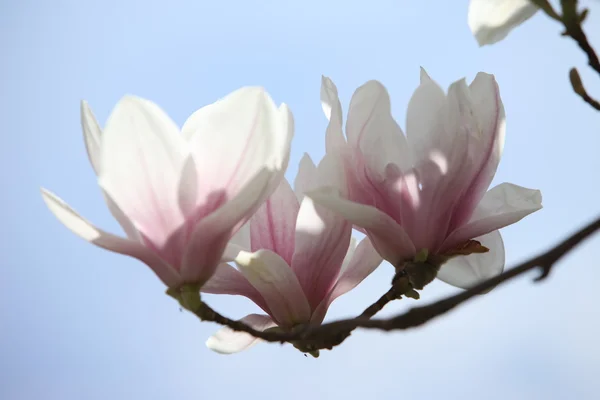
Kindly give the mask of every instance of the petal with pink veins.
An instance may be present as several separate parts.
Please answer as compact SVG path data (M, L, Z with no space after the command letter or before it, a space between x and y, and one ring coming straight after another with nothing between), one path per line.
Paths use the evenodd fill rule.
M475 173L469 187L465 192L455 209L451 225L452 229L468 222L474 209L488 189L495 174L502 155L505 138L505 114L498 87L494 77L495 76L479 72L469 87L472 101L472 108L477 124L470 141L473 145L473 152L475 156Z
M416 163L420 160L428 159L433 150L439 150L439 146L440 138L438 136L443 128L441 116L446 103L446 95L440 86L428 76L425 70L421 67L421 80L420 84L414 92L408 104L406 120L406 127L407 141L413 155L413 162Z
M227 263L221 263L211 277L201 288L201 292L205 293L214 294L241 295L251 300L262 308L266 312L270 312L264 300L260 294L247 280L242 273Z
M296 222L300 206L295 194L287 180L282 179L278 187L275 191L259 208L250 220L251 251L256 251L262 249L271 250L279 255L289 264L291 264L294 251L294 241L296 226Z
M202 192L199 196L201 200L214 190L225 189L228 196L236 195L246 183L263 168L281 170L289 155L289 143L293 134L293 124L291 115L285 106L278 109L264 89L257 87L245 87L235 91L216 102L200 109L190 116L182 128L183 137L188 138L191 150L197 165Z
M328 295L319 305L313 314L311 323L321 323L330 305L335 299L351 290L357 286L379 266L383 260L381 256L377 252L368 238L364 238L353 252L348 253L352 255L347 261L345 267L341 272L334 286Z
M486 234L517 222L528 215L542 208L542 196L539 190L528 189L520 186L509 183L503 183L488 191L484 196L473 214L469 223L459 228L450 234L443 245L441 251L448 250L469 240Z
M228 242L237 230L248 221L261 204L273 173L264 168L234 197L230 199L225 199L223 204L213 212L196 223L190 238L184 251L181 272L183 279L187 282L201 284L208 280L213 273L225 254Z
M309 197L305 197L301 204L297 217L295 241L295 250L291 266L301 285L313 310L324 298L334 283L338 275L350 243L352 225L342 216L327 208L315 203ZM308 178L307 189L319 187L333 188L342 186L341 177L341 169L334 154L326 154L316 170L310 170L315 174ZM310 175L305 171L299 171L299 174Z
M391 114L391 105L389 95L384 86L379 81L369 81L357 89L351 99L346 126L346 132L350 146L360 150L369 171L369 178L381 181L385 176L385 170L388 164L393 163L404 171L410 168L411 161L406 138Z
M184 216L178 204L178 187L185 157L184 143L175 124L160 108L150 101L127 95L118 103L108 120L102 139L100 184L139 231L158 248L162 248L173 233L183 225Z
M337 192L328 188L323 188L311 192L307 194L314 202L323 206L337 213L352 223L364 229L371 240L374 246L382 257L394 264L413 257L415 253L415 248L410 238L402 227L395 222L390 216L373 207L353 202L340 197Z

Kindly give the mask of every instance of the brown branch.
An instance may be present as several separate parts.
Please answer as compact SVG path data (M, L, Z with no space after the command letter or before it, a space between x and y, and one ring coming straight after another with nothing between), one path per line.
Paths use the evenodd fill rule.
M583 51L586 54L589 66L600 75L600 59L589 42L587 37L581 25L588 14L588 9L584 9L581 13L577 11L577 0L561 0L561 7L562 15L559 15L553 8L547 0L530 0L540 7L547 15L561 23L565 30L562 35L571 37ZM588 94L584 87L580 77L576 69L572 68L569 75L572 87L576 94L580 96L583 100L595 109L600 111L600 103Z
M577 10L577 1L573 0L561 0L562 14L561 20L565 29L563 35L571 37L585 53L588 59L588 65L600 75L600 60L589 42L581 24L585 19L588 13L588 9L584 9L580 14Z
M485 281L468 290L426 306L416 307L403 314L388 320L370 320L342 321L322 326L321 329L347 329L351 326L366 328L374 328L384 330L400 330L415 327L449 311L466 301L520 275L537 268L541 269L541 273L534 281L540 281L546 278L557 261L585 239L600 229L600 218L597 219L560 243L548 251L512 268L501 274Z
M369 319L369 314L376 312L389 302L393 295L385 295L359 317L325 324L317 326L300 326L286 332L274 331L260 332L240 322L229 319L216 312L198 299L193 298L187 302L180 298L180 302L202 320L216 322L227 326L236 331L242 331L269 342L290 342L307 350L329 349L341 343L355 328L377 329L386 331L407 329L419 326L433 319L450 311L470 299L516 277L535 269L540 269L541 273L534 281L539 281L547 277L556 263L581 242L600 229L600 217L546 252L532 258L517 266L512 268L469 289L429 305L413 308L405 313L389 319L381 319L375 320Z
M571 84L573 89L575 93L579 95L584 101L597 110L600 111L600 103L589 95L584 87L578 72L576 68L571 68L569 75Z

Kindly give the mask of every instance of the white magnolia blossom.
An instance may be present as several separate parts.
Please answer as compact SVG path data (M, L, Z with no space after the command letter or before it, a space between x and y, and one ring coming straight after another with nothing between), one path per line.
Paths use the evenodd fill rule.
M478 43L481 46L495 43L505 38L509 33L513 29L524 22L535 14L539 8L529 0L471 0L468 13L468 24Z
M369 81L357 89L352 97L344 130L341 105L336 86L329 78L323 77L321 91L322 106L329 123L327 130L327 155L335 155L344 161L345 190L337 191L320 189L307 193L315 202L343 216L366 234L382 257L398 267L425 251L430 255L453 257L441 267L438 278L457 287L466 288L502 272L504 265L504 248L499 229L517 222L528 215L543 208L541 192L505 182L488 190L493 179L503 151L505 131L505 116L498 86L493 75L480 72L469 86L464 79L452 83L447 93L421 69L421 82L407 106L406 136L391 115L391 104L387 89L378 81ZM477 241L489 250L481 255L461 250Z
M278 108L262 88L245 87L193 113L181 129L155 103L133 96L126 96L118 102L102 131L87 103L83 102L81 111L82 125L89 158L108 207L127 235L123 238L101 230L80 216L57 196L43 188L42 195L48 207L63 224L80 237L102 248L139 259L150 267L167 286L175 288L185 283L201 284L210 278L223 258L228 241L253 214L278 186L287 167L293 130L293 118L285 103Z
M202 288L204 293L239 295L247 297L260 307L267 314L250 314L241 320L259 330L277 326L283 329L290 329L299 324L321 324L330 306L335 299L353 289L378 267L382 260L367 237L358 243L351 239L352 225L342 217L316 204L303 194L320 187L331 187L338 191L344 191L341 165L334 155L325 156L317 166L306 154L302 160L294 183L295 189L284 179L276 190L232 241L229 247L239 249L235 261L237 269L225 263L221 264L214 275ZM217 352L227 354L239 352L256 344L259 340L243 332L235 332L228 328L222 328L207 341L207 346Z

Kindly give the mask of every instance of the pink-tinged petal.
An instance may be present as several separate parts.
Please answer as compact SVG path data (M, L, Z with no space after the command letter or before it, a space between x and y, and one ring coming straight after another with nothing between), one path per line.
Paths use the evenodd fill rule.
M86 101L81 101L81 123L84 136L84 141L90 162L96 174L100 173L101 163L100 165L101 147L101 138L102 132L100 126L95 117L89 105ZM122 211L108 193L102 190L105 201L111 213L119 223L128 237L133 240L139 240L139 234L128 217Z
M471 0L468 13L468 24L477 41L480 46L496 43L505 38L509 33L513 29L524 22L531 17L537 12L538 8L531 0Z
M306 194L315 202L337 213L352 223L364 229L371 240L374 246L382 257L394 264L413 257L415 253L415 248L410 238L401 226L396 223L390 216L373 207L352 202L341 197L334 191L324 188Z
M452 258L443 265L438 273L437 278L453 286L465 289L467 289L485 280L493 277L503 272L505 264L505 253L502 238L498 230L473 239L489 249L487 253L474 254Z
M412 165L406 139L401 129L391 115L391 105L389 95L384 86L379 81L369 81L357 89L352 97L348 113L348 119L346 125L346 132L348 139L348 144L355 149L359 149L366 165L371 179L379 180L384 178L387 165L391 163L397 165L402 171L407 169Z
M469 223L456 230L447 238L442 247L442 252L476 237L481 236L517 222L526 216L542 208L542 196L540 190L534 190L508 183L502 183L486 193L476 209Z
M266 169L262 169L235 197L226 200L218 209L196 223L184 252L181 270L182 277L186 282L202 284L211 277L224 255L228 242L238 229L249 220L261 204L263 200L273 173Z
M472 181L476 173L475 165L471 143L471 134L476 128L477 122L473 116L470 93L465 81L461 79L450 86L445 105L432 117L437 119L437 125L431 126L432 132L417 146L413 140L413 148L421 148L415 153L421 152L416 167L415 175L419 185L405 181L409 186L408 193L416 192L411 207L402 207L402 223L417 249L437 249L443 242L449 230L454 209ZM431 91L436 92L432 88L433 83L420 85L420 88L429 87Z
M322 76L320 96L321 94L321 102L324 113L329 122L326 132L326 149L327 153L330 153L339 151L346 146L346 141L343 134L343 121L341 104L339 100L337 88L330 78Z
M341 216L326 208L316 204L309 198L305 197L301 205L296 228L295 251L291 265L302 287L312 309L316 308L326 295L332 286L339 272L350 242L352 225Z
M289 143L293 134L293 121L288 109L284 105L278 109L264 89L255 87L245 87L235 91L218 101L197 111L187 120L182 129L183 135L188 138L198 170L202 191L199 195L200 200L213 191L224 189L228 197L237 194L258 171L265 167L274 170L283 170L289 156ZM279 182L277 181L272 189L274 190Z
M336 189L340 193L346 197L347 192L347 188L344 168L341 157L335 153L330 153L325 155L319 163L316 176L313 177L311 186L309 185L307 192L324 187Z
M256 251L262 249L270 250L278 254L290 265L294 251L294 241L296 225L296 221L300 207L295 194L287 180L282 179L278 187L275 191L260 207L252 217L250 221L251 251Z
M340 272L341 275L346 269L349 265L349 264L352 259L357 248L358 242L356 238L352 236L350 240L350 243L346 254L343 260L342 265Z
M456 207L451 224L451 230L468 222L474 209L486 192L493 179L502 155L505 138L505 114L503 105L501 100L498 86L493 75L479 72L469 87L474 115L477 123L477 129L472 132L472 142L474 146L476 172L469 187Z
M290 327L300 323L305 323L310 320L311 310L297 278L290 267L280 256L268 250L260 250L254 253L241 252L238 256L236 262L240 271L262 296L270 310L270 314L279 325Z
M377 252L368 238L364 238L353 253L348 254L352 254L345 267L340 273L336 283L328 295L314 311L311 323L321 323L323 320L330 305L335 299L353 289L375 270L379 266L383 260L381 256Z
M102 191L103 196L108 208L113 216L118 222L123 229L129 239L136 241L140 241L140 237L139 233L131 221L123 212L115 202L110 196L110 195L103 190Z
M162 281L169 287L175 288L181 284L181 279L175 270L165 263L154 253L137 242L130 240L118 237L97 228L78 214L62 200L52 193L42 188L42 195L43 199L50 210L57 218L62 223L70 230L80 237L89 242L107 250L136 258L149 266Z
M291 264L293 270L296 275L313 310L317 307L329 291L339 273L344 257L347 252L350 241L352 226L344 217L325 207L314 203L309 197L305 197L302 202L297 217L295 241L295 250ZM336 161L336 156L332 154L326 154L312 177L308 177L307 189L322 187L333 188L343 186L341 166Z
M81 102L81 107L80 111L81 115L81 123L84 136L84 141L90 162L96 174L99 174L101 166L101 162L100 158L101 152L101 129L88 103L85 100Z
M240 295L246 297L254 302L266 312L270 312L264 300L260 294L237 269L226 263L221 263L211 277L201 288L201 292L205 293L214 294Z
M199 203L200 200L198 196L200 183L198 179L198 174L195 161L191 155L188 155L185 160L180 175L177 196L178 206L185 218L189 218L194 214L198 213L198 206L202 207L204 204Z
M176 126L164 112L152 102L127 95L117 105L109 118L103 133L102 144L100 184L140 232L157 248L162 248L170 237L183 223L184 217L178 203L178 187L185 157L184 144Z
M250 224L249 222L242 226L229 242L223 255L222 261L234 261L240 251L251 251Z
M316 179L317 173L317 168L309 155L305 153L302 158L299 164L299 168L294 182L294 190L299 202L304 198L304 194L314 187L314 183Z
M407 108L406 131L408 143L413 154L413 158L415 162L429 158L432 151L439 148L439 142L445 138L438 137L443 128L443 121L441 117L446 103L446 95L440 86L428 76L425 70L421 67L421 81L419 86L412 95Z
M244 332L236 332L225 326L207 340L206 345L209 349L221 354L232 354L246 350L258 343L261 340ZM263 331L276 325L271 318L265 315L251 314L241 319L241 321L259 331Z

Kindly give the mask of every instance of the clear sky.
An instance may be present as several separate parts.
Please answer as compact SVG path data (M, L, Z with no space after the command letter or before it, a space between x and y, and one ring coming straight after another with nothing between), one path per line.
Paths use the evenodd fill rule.
M243 85L263 85L277 102L288 102L296 118L296 131L288 177L293 178L303 151L318 159L323 155L326 122L318 99L321 73L333 77L345 107L354 89L369 79L380 79L389 90L396 119L404 126L406 104L418 82L420 65L444 87L463 76L472 79L479 70L496 74L506 110L508 127L505 151L494 184L506 181L542 190L545 208L503 231L509 264L539 252L596 215L599 210L600 116L571 92L567 76L569 68L577 65L590 92L600 98L600 79L587 70L583 55L569 39L559 37L559 25L539 14L494 47L478 48L467 27L467 0L273 1L134 0L70 1L1 0L0 5L0 119L1 123L0 174L3 190L0 295L0 399L19 400L264 398L269 399L589 399L598 398L600 361L600 291L599 235L565 259L545 283L531 283L532 275L499 288L422 328L394 334L357 331L343 346L316 359L306 358L290 346L261 344L244 353L225 357L211 352L203 342L218 326L197 321L193 315L179 311L176 302L165 295L162 283L140 262L93 247L71 233L47 210L38 192L41 185L55 192L87 218L109 231L120 232L106 209L85 152L79 120L79 101L86 98L102 124L120 97L129 92L158 102L179 125L195 110ZM384 264L364 284L332 305L328 319L352 316L386 291L393 271ZM237 297L210 296L209 303L233 318L258 310L248 301ZM591 15L585 26L592 40L600 50L600 3L589 1ZM421 302L428 302L457 290L437 281L424 291ZM401 312L414 300L391 305L382 315Z

